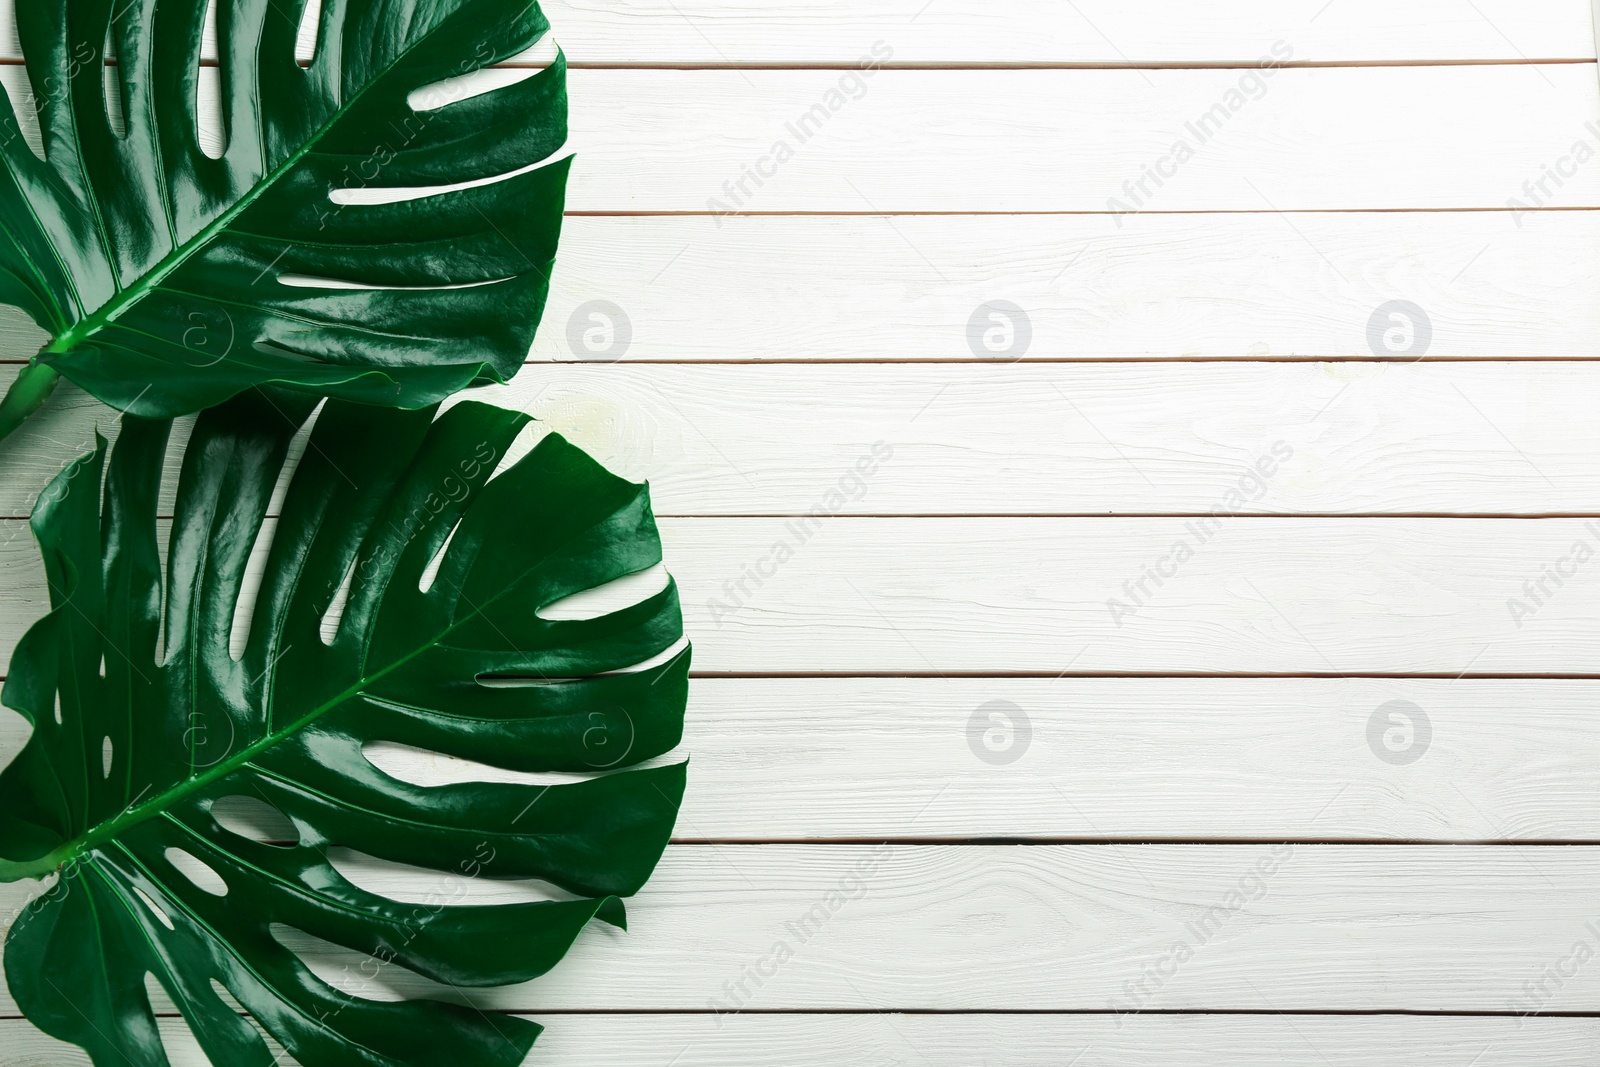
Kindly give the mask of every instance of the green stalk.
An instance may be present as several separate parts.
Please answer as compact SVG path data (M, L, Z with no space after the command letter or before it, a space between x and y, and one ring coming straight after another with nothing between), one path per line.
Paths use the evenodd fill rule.
M60 374L53 369L35 359L25 366L0 402L0 440L9 435L40 407L56 386Z

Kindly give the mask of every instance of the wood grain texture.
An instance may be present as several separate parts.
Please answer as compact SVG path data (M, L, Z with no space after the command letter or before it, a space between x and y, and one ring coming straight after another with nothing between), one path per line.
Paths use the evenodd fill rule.
M577 152L566 207L576 212L1098 212L1110 233L1128 212L1506 208L1512 197L1529 206L1600 207L1599 125L1600 85L1588 64L1542 65L1339 67L1278 69L878 70L869 78L855 70L576 70L570 76L572 146ZM211 144L222 127L202 92L201 141ZM23 67L0 65L0 85L22 93ZM719 116L714 135L703 126L707 114ZM1523 187L1551 180L1540 196Z
M1425 358L1499 358L1600 355L1600 312L1588 296L1600 288L1600 214L1536 211L1527 213L1149 214L1125 218L1120 229L1109 216L705 217L568 218L547 315L532 352L536 360L749 361L1376 357L1368 326L1378 306L1403 298L1422 306L1433 332ZM1032 342L999 355L971 343L967 329L981 303L1007 299L1029 315ZM630 321L631 343L598 353L570 338L579 306L599 298L619 305Z
M682 756L691 757L691 784L675 835L685 841L1010 838L1107 840L1600 841L1600 741L1592 724L1600 683L1577 681L1350 679L850 679L698 679L693 683ZM548 783L549 776L520 774L386 744L370 754L381 769L422 787L473 781ZM0 763L21 749L27 730L18 715L0 711Z
M1397 213L1141 215L1118 229L1107 216L985 217L575 217L567 219L551 299L531 357L543 361L662 361L993 360L1014 355L1026 360L1375 357L1368 325L1379 305L1402 298L1423 307L1433 332L1426 359L1600 356L1600 310L1589 296L1600 289L1600 212ZM1018 305L1029 316L1032 342L1000 358L968 341L968 326L980 304L999 299ZM44 334L12 309L0 309L0 359L27 359L44 344ZM580 308L594 300L612 301L628 319L628 343L582 334L591 321Z
M625 477L650 483L656 510L667 515L797 515L810 509L880 441L894 453L842 501L839 514L1204 514L1243 477L1253 488L1238 510L1263 514L1389 513L1486 514L1592 513L1600 509L1600 426L1593 418L1593 397L1600 393L1600 365L1582 363L1011 364L764 366L529 366L512 385L467 394L532 414ZM115 438L116 414L66 384L48 406L3 446L0 515L25 516L51 476L92 447L94 431ZM1294 451L1278 473L1256 486L1247 471L1279 441ZM170 451L161 511L170 514L181 452ZM15 367L0 367L0 387L15 374Z
M1593 954L1600 932L1593 888L1600 879L1600 847L1259 845L883 846L671 846L646 891L629 902L629 931L589 927L558 971L526 986L469 994L480 1007L507 1010L944 1010L1535 1011L1600 1011L1600 968L1572 960L1580 942ZM295 935L285 938L319 974L354 995L463 997L391 966L363 975L362 956ZM440 877L351 857L341 867L360 884L424 906ZM469 880L470 902L527 899L521 884ZM1540 998L1523 990L1547 968L1563 968L1563 983ZM0 889L4 915L23 905L26 886ZM16 1013L9 998L0 1000L0 1014Z
M989 672L1339 674L1389 673L1600 674L1600 615L1596 610L1597 520L1185 518L1100 519L946 518L835 518L663 519L667 564L679 582L697 670L709 673L787 672L952 674ZM23 630L46 609L43 573L24 521L5 520L0 525L0 650L6 661Z
M1079 1067L1354 1067L1391 1067L1396 1063L1470 1063L1475 1054L1494 1067L1532 1067L1589 1062L1600 1054L1600 1023L1572 1018L1232 1016L1136 1016L1121 1020L1097 1016L929 1015L742 1015L721 1021L710 1015L574 1015L541 1012L536 1019L547 1027L528 1062L546 1067L775 1067L824 1062L841 1067L1063 1067L1076 1054ZM80 1050L48 1039L19 1020L0 1021L0 1067L88 1067ZM161 1019L161 1031L174 1067L207 1067L207 1062L179 1019Z
M760 0L631 0L621 4L554 0L545 5L560 40L576 62L724 64L852 62L866 44L880 38L894 43L899 62L965 64L1067 63L1122 64L1250 62L1277 37L1295 41L1307 62L1354 62L1462 59L1593 58L1588 10L1579 0L1557 0L1535 6L1506 0L1477 0L1475 6L1443 0L1358 0L1323 10L1324 0L1231 0L1201 5L1172 0L1082 0L1068 5L1044 0L1000 0L979 6L908 0L813 0L787 5L780 19Z
M1265 80L1256 70L879 71L869 79L836 71L626 70L572 72L573 142L578 150L568 207L574 211L1087 212L1230 210L1502 208L1584 139L1592 156L1598 136L1585 126L1600 108L1600 86L1586 65L1284 69ZM1600 206L1600 170L1591 159L1541 200L1558 207ZM715 136L705 134L699 116L719 115ZM1166 171L1159 187L1145 168Z
M601 4L590 0L547 0L543 6L572 62L594 65L673 64L704 66L854 62L862 46L880 38L894 42L900 62L957 64L1080 63L1092 64L1215 63L1254 61L1265 43L1282 36L1297 41L1308 62L1567 59L1595 58L1587 11L1581 0L1550 0L1534 5L1511 0L1402 0L1345 0L1325 11L1325 0L1228 0L1201 5L1172 0L1079 0L1071 5L1044 0L997 0L978 7L910 0L805 0L785 5L781 14L759 0L628 0ZM19 56L12 0L0 0L0 59ZM213 60L216 51L208 34L203 54ZM299 55L309 60L312 42L304 40Z

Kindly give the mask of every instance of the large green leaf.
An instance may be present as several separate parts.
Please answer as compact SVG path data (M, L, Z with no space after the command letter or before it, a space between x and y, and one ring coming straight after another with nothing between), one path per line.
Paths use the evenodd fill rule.
M126 416L100 494L105 447L74 463L41 496L32 521L44 555L53 610L19 642L2 700L33 723L31 740L0 776L0 878L60 876L11 928L4 955L7 982L26 1015L48 1033L85 1047L100 1067L166 1065L143 979L153 973L217 1065L270 1065L267 1042L215 990L218 983L303 1065L520 1064L540 1027L436 1001L381 1003L345 996L322 982L270 932L277 923L460 987L520 982L549 970L592 916L621 926L621 898L640 890L667 842L684 787L684 764L637 768L680 740L689 661L675 586L598 617L544 609L562 598L657 565L661 550L645 487L613 477L556 434L490 479L527 416L465 401L440 416L331 401L322 410L284 498L240 659L230 656L230 633L250 557L298 426L312 402L251 391L199 417L185 455L162 581L156 502L170 423ZM412 906L358 888L329 862L332 847L433 870L548 881L573 898L504 905ZM415 786L385 774L363 752L374 741L411 746L520 771L590 772L564 784ZM268 843L225 829L212 806L230 796L259 798L292 820L297 842ZM226 895L214 895L181 869L197 859L223 880Z
M0 408L0 436L38 406L60 372L122 411L156 418L195 412L265 382L373 404L414 408L438 401L476 380L509 378L526 357L545 297L560 225L568 160L548 162L566 141L565 65L561 59L524 81L425 111L407 102L415 91L519 54L543 38L549 23L531 0L324 0L310 67L299 67L293 51L306 0L18 0L17 23L43 138L44 159L27 146L10 99L0 100L0 301L24 308L52 338ZM220 159L204 154L197 133L200 47L207 3L215 3L225 147ZM472 188L383 204L334 202L334 191L425 188L478 181ZM110 54L121 99L107 99L104 59Z

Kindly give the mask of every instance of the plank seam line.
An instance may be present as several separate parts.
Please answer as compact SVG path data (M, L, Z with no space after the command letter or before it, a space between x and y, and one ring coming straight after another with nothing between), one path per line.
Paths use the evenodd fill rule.
M1285 1016L1297 1018L1354 1017L1525 1018L1600 1019L1600 1012L1570 1011L1521 1012L1504 1010L1378 1008L1374 1009L1290 1009L1267 1012L1259 1009L1166 1009L1146 1008L1129 1014L1153 1016L1235 1016L1267 1019ZM893 1015L930 1016L1071 1016L1119 1018L1124 1014L1100 1009L1044 1008L987 1008L953 1009L900 1007L894 1008L746 1008L731 1014L766 1016L870 1016ZM688 1008L490 1009L488 1013L504 1015L526 1015L544 1018L591 1016L693 1016L713 1018L722 1013L713 1010ZM26 1021L25 1017L17 1014L0 1014L0 1022ZM178 1012L154 1012L157 1018L182 1019Z
M1108 61L887 61L875 68L887 71L1029 71L1036 70L1087 71L1252 70L1260 68L1259 59L1242 58L1211 61L1188 60ZM722 62L576 61L568 57L567 70L706 72L837 71L843 72L859 70L859 63L839 60ZM1276 69L1330 69L1583 65L1597 63L1596 57L1569 56L1565 57L1315 60L1292 60L1274 64ZM547 64L506 62L479 69L521 70L543 70ZM0 66L23 66L26 61L20 56L2 56ZM213 69L219 65L216 59L203 59L199 66ZM106 67L118 67L116 60L107 60Z

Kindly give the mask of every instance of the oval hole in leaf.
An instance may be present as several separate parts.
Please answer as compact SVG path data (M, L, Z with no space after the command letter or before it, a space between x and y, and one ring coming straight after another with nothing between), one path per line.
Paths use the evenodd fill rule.
M646 570L618 578L599 586L568 596L539 608L535 614L540 618L549 621L578 621L598 618L637 604L666 589L670 579L664 566L659 563Z
M138 886L132 886L133 892L148 908L159 922L170 931L176 930L174 924L164 909L146 892Z
M240 794L220 798L213 803L210 810L212 817L224 830L253 841L276 845L298 843L299 835L294 823L277 808L254 796Z
M59 689L55 695L54 710L54 719L57 725L63 724L63 717L61 699Z
M114 757L114 749L113 740L108 736L104 736L102 746L102 779L109 779Z
M215 870L201 860L184 850L175 848L167 848L164 854L169 863L199 888L216 896L225 896L228 891L227 883Z

